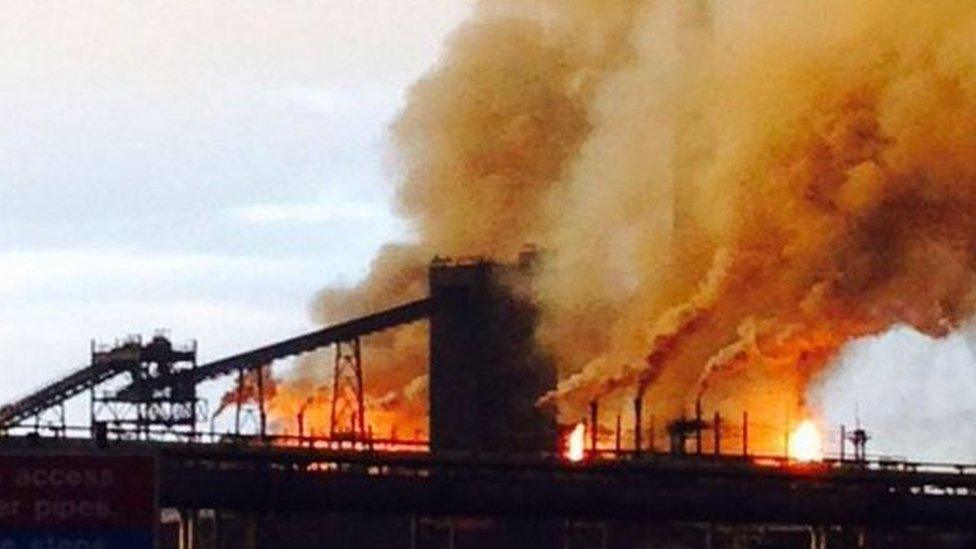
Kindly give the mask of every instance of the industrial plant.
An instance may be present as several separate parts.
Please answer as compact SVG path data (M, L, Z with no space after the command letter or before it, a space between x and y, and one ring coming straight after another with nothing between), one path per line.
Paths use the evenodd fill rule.
M320 289L310 307L316 330L277 341L257 341L211 361L206 340L182 344L163 331L92 344L81 366L0 407L0 549L555 548L570 549L951 548L976 547L976 464L928 462L874 451L883 440L858 413L842 426L810 394L858 342L909 329L933 342L971 329L976 315L976 10L966 2L934 1L474 0L470 20L452 34L434 68L410 88L387 134L395 156L396 212L404 222L401 241L380 246L365 276ZM230 209L227 223L337 223L327 237L366 250L344 222L373 215L343 202L323 212L296 204ZM267 93L269 101L314 103L315 112L337 110L332 97L295 86ZM279 250L255 245L259 262L275 263ZM913 393L902 409L925 406ZM260 171L242 160L244 179ZM878 366L877 379L901 374Z
M690 416L653 420L642 413L639 399L626 427L617 415L607 436L599 436L599 402L594 401L581 425L558 425L554 410L537 402L557 384L552 360L532 338L538 314L531 297L538 252L528 248L512 265L481 258L434 258L429 267L430 294L427 298L205 364L197 364L195 345L179 347L160 334L146 341L133 336L108 346L92 345L90 364L1 409L3 461L31 455L36 476L47 459L59 468L76 468L82 480L98 469L120 481L145 462L142 494L127 496L150 510L160 547L203 548L258 547L595 547L759 547L964 546L974 540L970 519L976 511L976 467L874 459L866 449L868 434L860 428L844 433L836 456L818 448L789 447L780 455L761 455L750 450L749 417L723 418L697 407ZM272 362L321 349L334 351L333 385L350 384L329 400L330 423L315 434L273 432L265 418L249 429L208 430L207 406L195 388L204 381L223 376L239 384L250 375L265 376ZM416 322L427 322L429 335L429 440L396 440L373 433L363 395L369 376L370 335ZM120 506L80 480L60 496ZM90 404L87 426L67 421L72 398ZM104 543L105 531L92 530L91 543ZM266 417L264 397L256 396L260 417Z

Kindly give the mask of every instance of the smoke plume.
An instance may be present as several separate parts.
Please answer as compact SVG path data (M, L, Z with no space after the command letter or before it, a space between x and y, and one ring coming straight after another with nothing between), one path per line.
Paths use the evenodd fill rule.
M588 108L601 77L621 62L627 49L625 39L637 2L621 1L608 6L589 0L534 0L529 2L507 0L479 3L472 18L453 33L438 64L409 91L407 106L390 128L394 162L398 180L398 209L413 224L413 243L389 246L381 251L365 281L355 287L326 288L315 298L314 318L326 324L380 310L427 294L426 269L433 256L514 255L526 242L542 240L547 220L540 215L552 189L563 179L589 131ZM365 342L367 420L380 436L394 430L405 435L426 435L426 326L418 324L371 336ZM325 386L328 358L314 355L303 359L282 385L289 387L291 379L316 379Z
M696 1L484 0L449 40L441 61L409 91L408 104L391 128L400 210L414 227L414 243L385 249L360 287L326 289L316 302L318 319L335 321L426 294L425 265L433 255L510 255L528 241L550 250L540 285L544 320L537 339L558 357L564 381L545 398L573 417L591 397L630 398L640 389L658 416L678 415L699 397L728 414L746 410L772 424L807 412L804 392L848 342L904 323L933 336L945 335L972 316L976 286L976 43L976 6L952 0ZM422 326L385 334L368 343L368 383L376 408L392 413L407 400L405 387L423 386L425 337Z
M959 2L864 1L715 3L711 16L689 15L689 2L647 2L631 37L635 49L629 63L603 82L591 112L592 131L568 178L554 193L561 216L550 241L558 253L547 287L555 326L559 327L563 309L613 322L594 358L579 353L585 366L546 398L571 404L605 391L606 386L647 387L649 400L666 414L678 414L700 395L727 413L748 408L781 425L783 415L805 413L804 391L849 341L904 323L930 335L943 336L973 315L976 212L976 163L968 152L976 140L973 125L976 57L969 37L976 26L976 8Z

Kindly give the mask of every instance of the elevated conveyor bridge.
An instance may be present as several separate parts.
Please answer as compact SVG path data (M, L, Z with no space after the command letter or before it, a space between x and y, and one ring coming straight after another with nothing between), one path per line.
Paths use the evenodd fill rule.
M354 319L282 341L190 368L155 368L147 373L139 371L138 343L129 341L104 354L93 351L92 363L54 381L0 409L0 429L8 429L22 424L82 393L93 389L124 374L129 374L129 382L112 396L118 401L137 403L153 402L163 394L194 386L201 382L230 374L258 369L275 361L349 341L374 333L427 318L434 309L434 301L428 298L415 301L370 315Z

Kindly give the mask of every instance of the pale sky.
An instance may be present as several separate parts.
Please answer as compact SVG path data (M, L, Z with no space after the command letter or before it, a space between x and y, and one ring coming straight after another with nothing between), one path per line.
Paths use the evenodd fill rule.
M357 280L380 244L408 236L391 211L385 128L403 104L405 89L436 61L446 35L470 10L469 0L343 0L71 1L7 0L0 5L0 119L6 129L0 140L0 355L5 356L0 401L5 401L88 361L89 339L108 340L167 327L176 341L198 338L203 361L311 329L307 308L313 294L328 283Z

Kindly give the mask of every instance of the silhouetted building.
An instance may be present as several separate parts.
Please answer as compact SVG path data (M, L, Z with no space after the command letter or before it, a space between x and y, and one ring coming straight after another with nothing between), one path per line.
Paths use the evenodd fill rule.
M430 322L430 437L432 451L513 452L530 452L555 449L557 442L554 410L535 406L539 397L556 386L556 373L553 361L535 342L535 329L539 317L533 282L538 254L533 250L525 250L516 264L501 264L480 258L455 260L435 259L430 268L430 292L438 304Z

